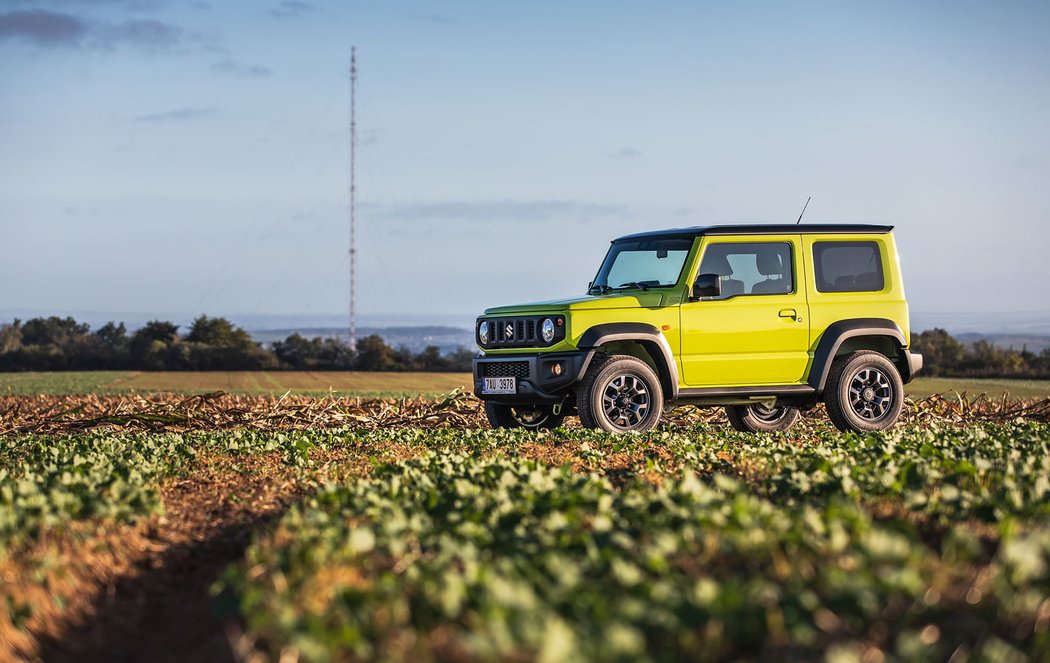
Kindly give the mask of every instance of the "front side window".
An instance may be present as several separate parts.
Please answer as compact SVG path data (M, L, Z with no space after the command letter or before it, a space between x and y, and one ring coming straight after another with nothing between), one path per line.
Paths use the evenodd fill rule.
M872 240L843 242L815 242L813 246L816 287L819 292L870 292L881 291L884 287L884 276L881 257L878 244Z
M638 288L643 289L672 286L677 283L694 240L687 238L671 238L669 239L649 239L615 242L606 257L592 286L592 290L603 291Z
M719 275L721 283L721 295L715 299L725 299L736 296L747 295L788 294L794 292L792 251L789 242L762 242L758 243L722 243L709 245L704 254L699 273Z

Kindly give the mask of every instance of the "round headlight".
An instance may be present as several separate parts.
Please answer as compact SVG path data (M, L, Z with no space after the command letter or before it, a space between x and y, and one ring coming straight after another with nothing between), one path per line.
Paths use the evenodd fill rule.
M479 339L483 345L489 343L489 324L486 320L480 323L478 331Z
M545 318L542 322L541 327L541 332L544 342L551 343L555 336L555 325L553 320L549 318Z

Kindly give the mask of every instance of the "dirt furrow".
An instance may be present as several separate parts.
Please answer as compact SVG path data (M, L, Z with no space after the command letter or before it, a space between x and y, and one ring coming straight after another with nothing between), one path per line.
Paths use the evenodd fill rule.
M224 568L242 557L254 530L277 518L302 489L291 471L277 456L258 456L241 458L213 457L198 464L189 476L167 482L161 490L166 514L141 525L121 528L123 532L100 541L87 540L84 555L75 557L63 580L51 586L63 594L64 611L46 604L27 626L33 640L24 657L49 661L162 661L167 660L234 661L229 634L238 632L230 610L223 612L221 596L216 600L209 590Z

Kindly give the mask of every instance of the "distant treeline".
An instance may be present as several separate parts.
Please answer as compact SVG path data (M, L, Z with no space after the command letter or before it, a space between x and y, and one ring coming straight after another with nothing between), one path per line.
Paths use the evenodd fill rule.
M377 334L359 339L355 353L346 341L336 338L307 338L295 333L266 347L254 341L249 333L223 318L198 317L184 335L179 333L179 325L164 321L152 321L129 335L123 323L110 322L95 331L71 318L36 318L0 326L0 371L41 370L284 370L445 371L471 371L472 352L464 348L444 355L433 345L416 354L406 347L392 348ZM1001 349L985 341L965 345L940 328L913 335L912 346L924 355L923 376L1030 378L1050 378L1050 347L1038 354L1025 350Z
M406 347L392 348L377 334L358 339L356 351L352 351L348 342L335 338L307 338L295 333L266 347L253 340L249 333L224 318L199 316L186 333L180 334L178 325L165 321L153 321L129 334L124 324L111 322L94 331L70 317L34 318L0 326L0 371L122 370L332 370L461 372L471 370L472 352L463 348L445 355L434 345L416 354Z
M1050 347L1037 354L1026 349L1019 350L998 348L984 339L968 345L954 338L943 329L935 329L912 335L912 347L924 355L924 364L922 375L931 376L1009 378L1050 378Z

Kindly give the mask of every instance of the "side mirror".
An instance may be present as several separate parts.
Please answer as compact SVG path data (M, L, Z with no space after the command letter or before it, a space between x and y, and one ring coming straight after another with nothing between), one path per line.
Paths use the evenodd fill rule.
M716 274L700 274L693 285L691 292L691 299L695 301L705 297L717 297L721 295L721 283L720 276Z

